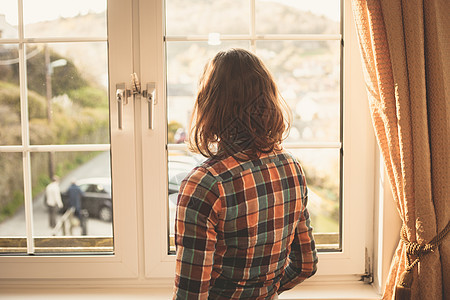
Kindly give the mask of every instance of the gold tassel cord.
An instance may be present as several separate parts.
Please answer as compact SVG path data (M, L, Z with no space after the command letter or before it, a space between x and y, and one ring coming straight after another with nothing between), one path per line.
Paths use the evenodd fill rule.
M428 243L422 245L415 242L410 242L407 238L406 227L405 223L402 227L400 236L402 241L406 246L407 262L405 271L401 274L398 282L396 287L395 296L395 300L407 300L411 299L411 288L413 280L413 270L416 265L420 262L421 257L429 253L434 251L434 249L440 245L450 230L450 220L444 229L435 237ZM412 257L416 257L414 261L411 263Z

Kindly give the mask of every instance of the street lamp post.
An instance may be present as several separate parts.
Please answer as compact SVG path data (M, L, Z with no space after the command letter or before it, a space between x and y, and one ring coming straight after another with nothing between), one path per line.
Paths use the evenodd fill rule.
M56 67L65 66L68 62L64 59L59 59L55 61L51 62L50 59L50 52L47 45L45 45L45 55L46 77L46 87L47 109L47 119L49 126L52 122L52 86L51 77L53 73L53 69ZM49 152L49 176L51 180L54 176L54 152Z

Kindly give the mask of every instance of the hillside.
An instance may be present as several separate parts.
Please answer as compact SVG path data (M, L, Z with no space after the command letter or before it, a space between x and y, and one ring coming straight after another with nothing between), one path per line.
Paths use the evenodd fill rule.
M167 2L167 35L187 35L206 34L213 32L218 32L222 34L249 34L249 14L247 5L243 5L241 9L237 9L225 0L207 2L200 0L187 1L183 0L172 0ZM323 16L319 16L307 11L301 11L290 6L264 1L260 1L256 11L257 34L331 34L339 32L339 24ZM27 25L25 28L27 37L106 37L106 18L104 13L95 14L91 13L71 18L61 18L54 20ZM97 43L51 44L52 49L63 56L69 57L80 70L84 72L83 77L102 86L106 86L107 80L107 45L103 42ZM185 61L197 62L205 53L200 53L196 51L190 51L183 45L176 45L178 51L190 56L185 55L177 61L172 60L168 63L181 64ZM289 55L296 52L292 45L288 47L284 46L270 46L277 53L284 49L283 53ZM227 43L237 45L247 45L241 42L239 43Z
M187 34L192 35L203 34L207 34L211 32L217 32L223 34L248 34L250 15L248 1L231 1L227 0L215 1L193 0L189 1L181 0L166 0L167 10L167 35L182 35ZM268 1L257 1L256 6L256 34L330 34L339 32L339 23L333 21L325 17L316 15L308 11L303 11L291 6Z
M57 43L50 45L51 49L60 55L71 59L81 73L82 72L84 78L97 85L107 87L107 76L108 72L107 68L108 64L107 59L107 42L88 42L86 43ZM104 12L98 14L91 14L81 15L71 18L61 18L49 21L30 24L25 27L26 36L33 37L100 37L106 38L106 20Z

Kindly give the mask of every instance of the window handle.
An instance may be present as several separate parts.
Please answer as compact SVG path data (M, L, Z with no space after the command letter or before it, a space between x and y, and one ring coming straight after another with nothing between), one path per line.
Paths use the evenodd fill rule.
M157 103L156 98L156 84L153 82L146 84L146 89L142 91L142 95L146 100L147 98L148 114L148 129L153 130L154 128L154 107Z
M124 83L119 83L117 84L116 85L116 98L118 105L118 128L121 130L123 127L123 105L129 104L128 103L128 97L131 96L131 91L128 89L126 89L126 84Z
M131 75L131 90L127 88L126 83L120 83L116 84L116 99L118 103L118 128L121 129L123 128L123 105L128 104L128 98L132 96L135 100L137 95L143 96L142 97L147 100L148 112L148 128L153 131L154 127L154 107L157 103L156 98L156 83L152 82L146 83L145 89L141 91L141 85L136 73L131 74Z

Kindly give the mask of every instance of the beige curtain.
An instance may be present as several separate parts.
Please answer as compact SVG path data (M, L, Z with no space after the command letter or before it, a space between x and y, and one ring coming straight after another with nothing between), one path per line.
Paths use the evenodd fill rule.
M450 209L448 205L450 197L449 159L450 133L450 1L443 0L352 0L352 4L361 50L373 124L391 185L395 201L405 230L406 242L400 242L393 259L384 294L382 299L393 299L402 295L406 298L426 300L450 299L450 234L442 239L443 231L450 219ZM441 244L435 247L433 252L426 253L419 251L410 255L409 265L420 255L420 260L412 269L412 282L408 293L404 294L401 285L404 281L399 278L407 266L407 243L412 241L422 246L431 242L441 232Z

